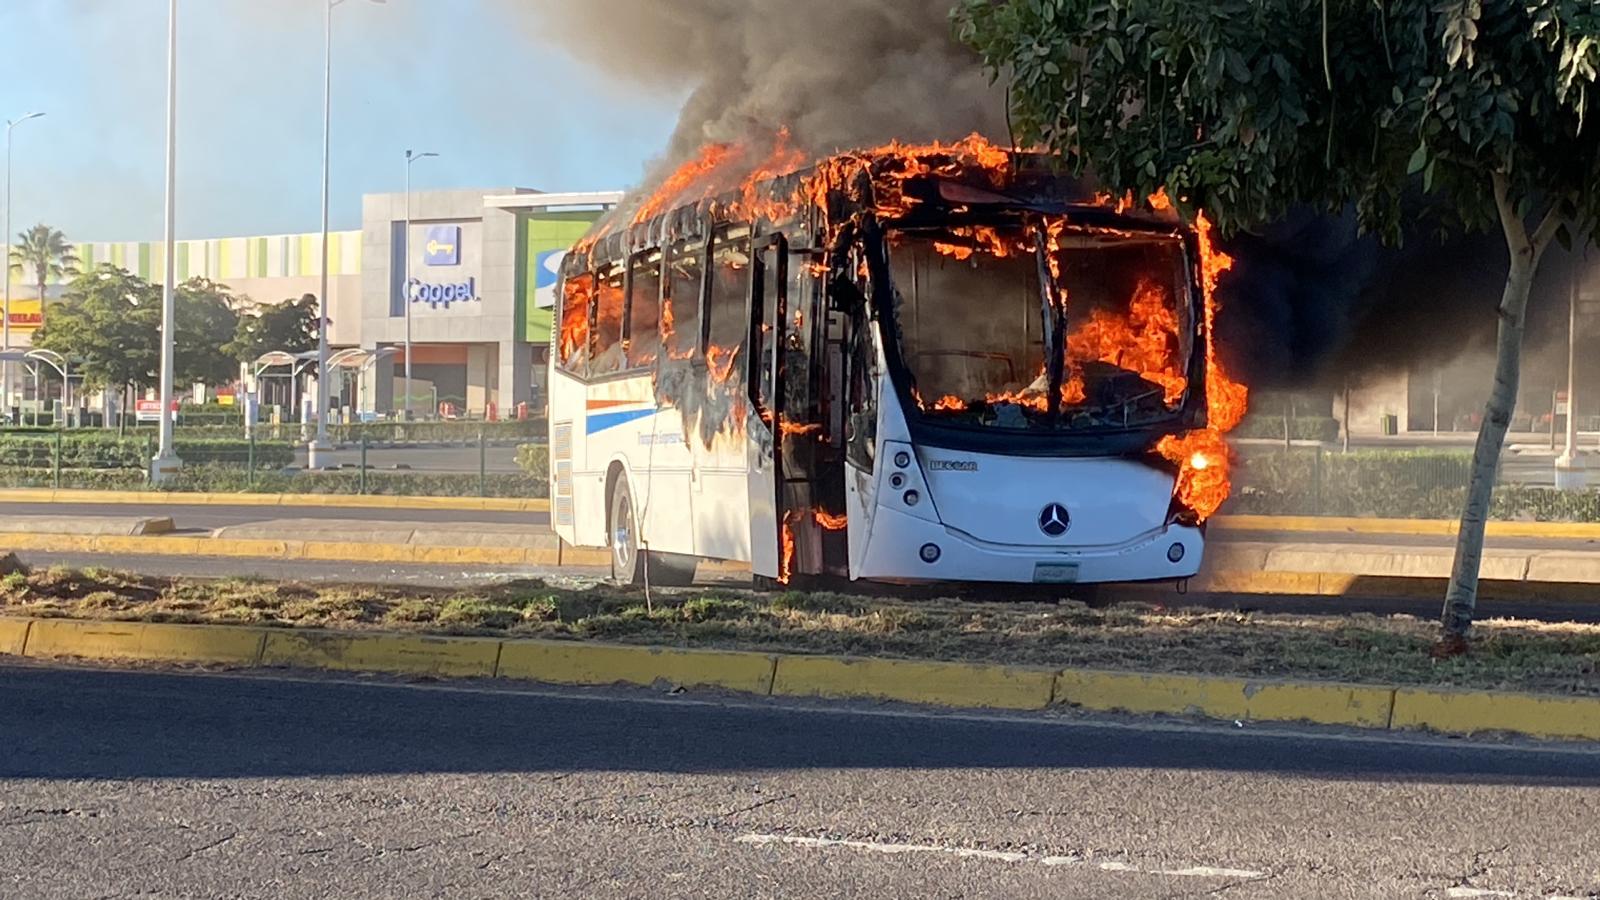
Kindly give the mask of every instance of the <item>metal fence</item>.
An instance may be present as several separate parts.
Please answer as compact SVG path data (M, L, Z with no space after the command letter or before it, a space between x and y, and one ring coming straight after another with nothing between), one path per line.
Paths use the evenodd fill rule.
M434 431L435 440L406 440L403 433L390 430L351 430L329 436L346 440L318 460L318 468L311 471L306 447L297 429L276 431L263 426L247 436L232 428L184 428L177 431L174 449L185 465L175 481L162 487L200 491L504 497L542 496L545 492L543 442L503 431ZM0 487L111 489L148 488L148 467L158 448L154 431L78 430L0 430Z
M1472 474L1470 450L1355 450L1346 452L1321 446L1269 447L1245 445L1237 448L1233 495L1224 511L1249 514L1451 519L1460 516ZM1600 491L1558 491L1553 488L1553 461L1547 456L1528 458L1509 453L1501 460L1491 511L1492 518L1600 522Z

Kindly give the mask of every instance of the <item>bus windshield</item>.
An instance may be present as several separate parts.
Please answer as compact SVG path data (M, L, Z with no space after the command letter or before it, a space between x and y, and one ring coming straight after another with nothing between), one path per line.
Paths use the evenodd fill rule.
M1175 418L1185 403L1196 333L1195 310L1183 241L1174 235L1077 230L1057 222L1005 227L966 226L892 231L889 246L901 354L914 395L926 419L947 424L993 429L1070 431L1143 428ZM1051 415L1046 348L1054 343L1061 362L1058 410ZM1048 333L1059 314L1064 309L1065 341L1050 340ZM1042 276L1053 282L1053 291L1045 291Z

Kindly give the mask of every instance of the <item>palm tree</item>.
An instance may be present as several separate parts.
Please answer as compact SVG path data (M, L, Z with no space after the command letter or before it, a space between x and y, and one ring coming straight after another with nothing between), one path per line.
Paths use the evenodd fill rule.
M76 275L79 259L63 233L44 224L39 224L18 235L19 245L11 249L11 271L20 273L25 266L33 271L38 289L38 295L42 308L45 296L46 284L52 278L59 279L65 276Z

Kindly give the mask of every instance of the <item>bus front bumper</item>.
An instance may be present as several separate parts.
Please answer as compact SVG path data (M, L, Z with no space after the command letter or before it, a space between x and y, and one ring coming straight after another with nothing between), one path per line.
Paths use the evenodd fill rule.
M985 543L955 530L884 507L879 507L859 571L851 571L852 579L895 581L955 581L1042 584L1084 584L1176 580L1194 577L1201 567L1205 541L1199 528L1175 525L1143 535L1128 543L1114 546L1014 546Z

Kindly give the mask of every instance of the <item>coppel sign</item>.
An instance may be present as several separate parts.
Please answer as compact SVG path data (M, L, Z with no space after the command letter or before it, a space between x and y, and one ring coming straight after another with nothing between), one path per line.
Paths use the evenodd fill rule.
M461 225L439 225L429 227L426 232L424 247L424 264L431 267L456 266L460 264L461 254Z
M462 282L445 284L427 283L415 278L411 279L407 285L407 293L412 303L425 303L436 310L441 307L448 309L453 303L479 301L475 277Z

